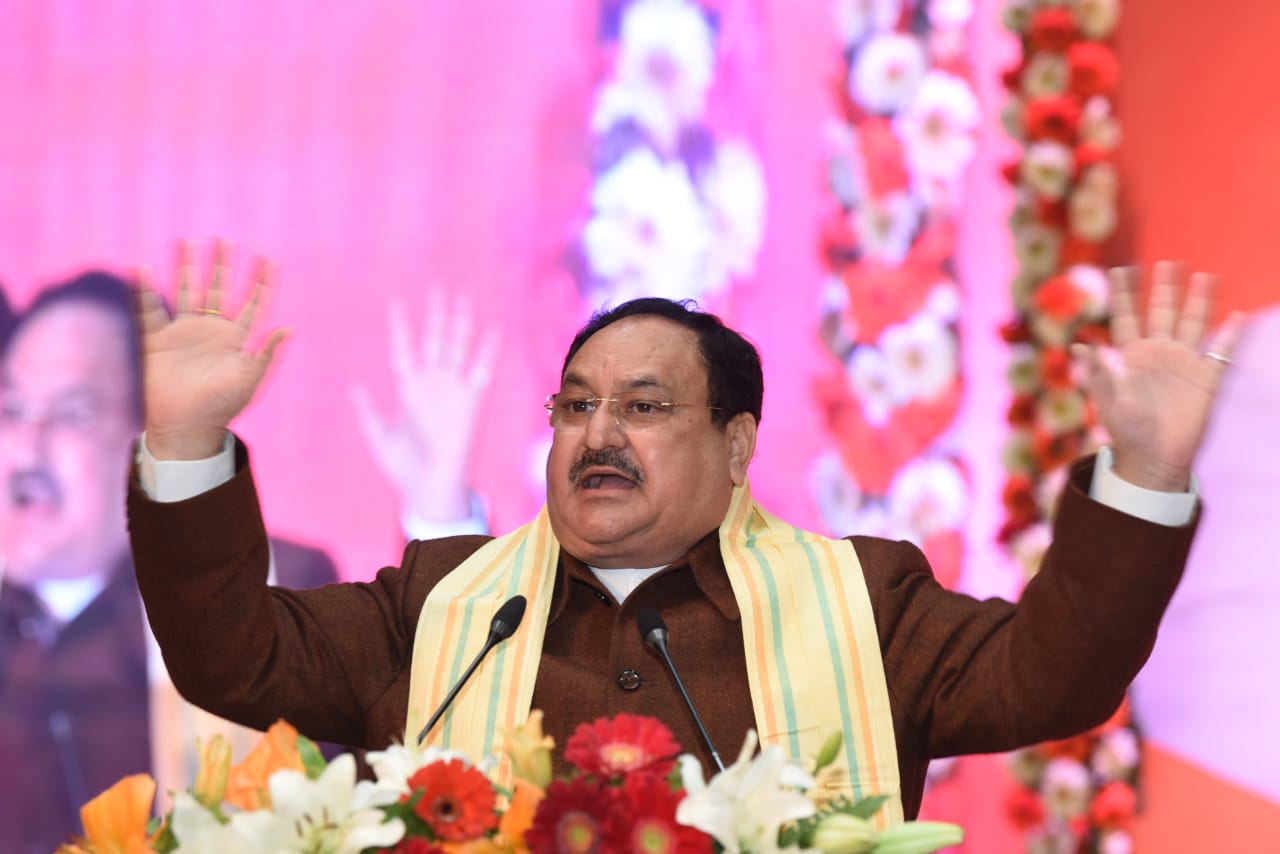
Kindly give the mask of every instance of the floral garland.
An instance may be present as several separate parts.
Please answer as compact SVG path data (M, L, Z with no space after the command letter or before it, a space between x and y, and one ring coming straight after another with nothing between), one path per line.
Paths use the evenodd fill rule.
M591 121L593 157L590 205L575 248L573 268L581 290L592 307L642 296L706 299L754 273L765 224L766 190L763 171L752 147L746 141L717 133L707 113L715 82L719 15L715 4L702 5L691 0L601 0L600 37L605 49L605 69L597 89Z
M1022 60L1003 75L1010 98L1001 118L1008 132L1023 144L1022 156L1004 169L1017 197L1010 224L1019 268L1011 288L1015 314L1001 332L1013 350L1008 376L1014 395L1007 417L1011 430L1003 455L1008 474L1001 498L1007 515L999 535L1030 579L1037 572L1050 539L1050 521L1071 460L1097 445L1099 428L1091 405L1072 377L1069 347L1074 342L1098 343L1106 341L1107 278L1099 263L1103 247L1117 226L1117 174L1113 159L1121 135L1111 110L1119 63L1107 43L1120 17L1118 0L1009 0L1002 19L1022 43ZM1123 854L1133 849L1128 827L1135 809L1139 741L1125 710L1112 722L1076 739L1029 748L1011 756L1011 769L1022 788L1009 801L1010 818L1025 832L1029 850L1084 850Z
M425 854L682 854L799 852L925 854L962 842L961 828L940 822L908 822L877 831L871 819L885 799L839 800L819 805L805 794L840 751L841 737L830 738L815 762L813 776L785 760L781 747L771 746L756 754L756 735L750 732L736 763L706 782L698 759L683 755L671 732L655 719L625 714L579 726L565 747L565 759L576 769L569 779L552 780L552 740L542 734L541 713L535 710L527 724L508 734L506 751L516 776L510 791L493 785L487 773L496 763L475 764L454 752L398 746L366 754L377 780L356 782L356 760L347 753L326 764L316 747L285 722L278 722L241 764L231 767L230 747L219 735L203 748L195 785L175 796L173 812L159 820L148 819L156 782L144 774L126 778L81 809L86 837L62 846L57 854L85 854L230 851Z
M960 290L952 272L956 216L965 168L974 156L979 107L965 74L965 31L974 10L970 0L934 0L911 4L900 0L841 0L836 5L842 57L834 86L840 113L830 124L827 169L832 205L823 230L821 253L829 273L824 293L819 335L842 369L818 381L817 394L838 449L819 458L812 472L813 491L827 527L836 534L858 532L914 541L923 548L940 580L949 585L958 580L963 552L963 528L970 500L967 476L955 456L941 450L942 440L955 419L961 399L958 334Z

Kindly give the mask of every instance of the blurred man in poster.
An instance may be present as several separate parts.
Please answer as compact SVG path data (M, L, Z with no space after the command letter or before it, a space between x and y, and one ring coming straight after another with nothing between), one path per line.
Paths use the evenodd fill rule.
M5 349L0 397L0 620L0 768L0 852L48 852L79 829L78 807L127 773L156 772L165 779L163 764L180 764L194 717L172 690L149 635L130 563L124 508L126 478L134 435L142 424L140 371L131 287L113 275L90 273L43 291L19 319ZM309 587L336 580L335 568L323 552L275 540L271 546L278 581L286 586Z

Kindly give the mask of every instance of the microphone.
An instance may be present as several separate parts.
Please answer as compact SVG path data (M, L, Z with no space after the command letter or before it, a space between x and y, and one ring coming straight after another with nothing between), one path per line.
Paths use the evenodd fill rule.
M516 595L507 600L499 609L492 619L488 637L484 646L421 730L417 738L418 744L422 743L431 729L449 707L460 690L492 648L512 635L519 626L526 608L526 598L521 595Z
M669 653L667 644L668 632L667 626L656 609L649 607L640 607L637 612L637 627L645 643L660 653L679 690L684 701L689 710L703 740L709 749L713 760L719 771L724 771L725 767L679 675L676 667Z

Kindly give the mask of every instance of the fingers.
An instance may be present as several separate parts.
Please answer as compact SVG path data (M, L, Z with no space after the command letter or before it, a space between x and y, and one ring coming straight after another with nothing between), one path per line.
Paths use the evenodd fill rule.
M358 385L351 388L349 392L349 399L356 413L358 422L367 442L371 447L378 448L386 447L390 440L390 427L377 410L373 402L371 393L365 385Z
M205 302L204 307L206 312L215 313L220 310L221 292L227 271L228 259L230 247L228 242L223 240L215 240L213 248L213 253L208 286L205 293Z
M1147 336L1155 338L1166 339L1172 338L1175 324L1178 314L1177 294L1178 290L1178 269L1175 263L1167 261L1160 261L1155 264L1153 271L1153 282L1148 304Z
M1196 272L1191 275L1187 293L1175 335L1176 339L1193 347L1198 346L1205 333L1212 309L1214 291L1216 290L1217 277L1210 274Z
M255 368L256 378L255 385L260 382L270 366L278 348L289 336L291 330L283 329L276 329L271 332L261 349L254 355L252 360Z
M169 321L168 313L162 300L152 287L150 270L146 267L140 267L135 272L134 277L137 308L138 326L144 336L155 332L164 327Z
M1223 370L1229 365L1232 355L1242 333L1245 324L1246 316L1243 312L1236 311L1231 313L1221 326L1216 330L1207 343L1205 350L1205 354L1213 354L1212 360Z
M489 384L494 366L496 362L500 344L500 338L496 330L488 330L481 337L475 349L474 357L467 378L468 383L475 389L483 389Z
M414 383L416 372L406 311L402 301L394 300L388 304L388 315L389 341L392 370L403 400Z
M193 282L197 274L195 258L196 254L196 248L193 241L181 241L178 246L177 267L178 291L176 297L176 311L180 314L185 313L190 310L196 310L192 303Z
M1108 275L1111 286L1110 300L1111 316L1111 337L1114 345L1121 348L1140 337L1141 333L1136 312L1137 270L1132 267L1118 267L1109 269Z
M265 258L261 258L256 262L254 273L252 277L252 288L250 296L234 321L247 332L251 329L265 297L269 293L275 277L275 266Z

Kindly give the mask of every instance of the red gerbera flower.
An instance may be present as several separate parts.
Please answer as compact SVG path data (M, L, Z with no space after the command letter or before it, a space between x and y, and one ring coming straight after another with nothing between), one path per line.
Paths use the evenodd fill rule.
M1052 96L1032 99L1027 102L1023 118L1024 127L1027 138L1032 141L1051 140L1070 146L1075 144L1079 126L1081 109L1077 99L1067 96Z
M425 765L408 780L411 791L421 790L421 796L414 807L416 813L441 840L462 841L480 837L497 826L494 791L490 782L481 772L457 759Z
M531 854L610 854L621 850L627 838L626 820L618 790L595 784L583 778L570 781L554 781L549 785L545 796L539 804L531 826L524 834Z
M684 793L673 791L668 782L663 779L647 775L630 775L625 778L622 793L631 826L628 850L637 854L710 854L712 850L711 838L699 830L678 824L675 819L676 809Z
M1104 786L1094 797L1090 807L1090 816L1095 823L1106 828L1126 827L1136 812L1137 801L1136 794L1131 786L1121 781L1114 781Z
M665 777L671 772L680 747L669 729L653 718L622 713L611 720L601 718L590 724L581 724L566 743L564 758L585 774L594 775L605 779L627 774L639 773Z

